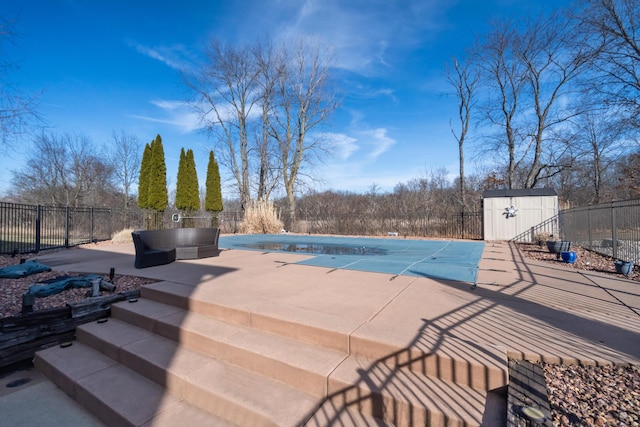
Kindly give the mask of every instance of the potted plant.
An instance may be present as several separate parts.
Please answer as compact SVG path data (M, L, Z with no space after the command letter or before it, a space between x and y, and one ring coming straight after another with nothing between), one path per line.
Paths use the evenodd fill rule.
M552 236L549 232L545 231L541 231L536 233L535 232L534 238L535 244L536 244L541 247L548 241L549 241Z
M555 240L554 235L550 235L550 239L547 242L547 247L550 253L555 253L558 260L560 257L562 252L570 252L571 241Z
M632 261L615 260L614 263L616 272L623 275L628 276L633 272L634 262Z

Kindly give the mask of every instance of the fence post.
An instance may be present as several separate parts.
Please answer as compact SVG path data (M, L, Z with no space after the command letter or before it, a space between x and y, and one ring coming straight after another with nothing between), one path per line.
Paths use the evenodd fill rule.
M69 206L66 206L65 213L65 230L64 247L67 248L69 247L70 221L70 210Z
M92 206L90 209L90 225L89 223L90 229L89 233L90 235L90 241L93 242L94 240L94 209Z
M35 234L35 252L39 252L41 247L41 205L37 205L36 208Z
M113 236L113 209L109 209L109 228L108 226L109 237L112 238ZM128 228L128 223L127 225L125 221L125 225L124 229Z
M617 232L616 227L615 208L613 203L611 203L611 216L612 236L613 256L614 260L618 258L617 251Z
M591 249L594 247L593 243L592 226L591 227L592 219L592 210L590 206L589 206L587 210L588 214L588 230L589 248Z

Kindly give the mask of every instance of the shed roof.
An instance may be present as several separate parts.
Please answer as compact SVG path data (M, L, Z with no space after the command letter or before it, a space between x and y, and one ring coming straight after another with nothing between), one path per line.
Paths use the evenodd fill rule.
M553 188L533 188L531 189L515 189L485 190L482 195L483 198L514 197L522 197L545 196L557 196L557 191Z

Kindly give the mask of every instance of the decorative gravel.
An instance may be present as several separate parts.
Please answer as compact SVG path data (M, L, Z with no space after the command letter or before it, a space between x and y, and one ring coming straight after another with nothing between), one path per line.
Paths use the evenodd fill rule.
M542 364L546 382L553 424L557 426L569 426L573 427L596 426L640 427L640 367L636 365L632 366L611 365L595 366L586 366L547 364ZM579 255L575 264L569 264L557 259L555 254L549 253L545 247L529 244L521 244L520 249L525 257L551 263L562 268L595 271L616 276L624 279L625 277L615 272L614 259L573 245L570 249ZM627 279L640 282L640 274L637 265ZM640 315L636 320L640 323Z
M640 426L640 366L569 366L545 364L543 365L553 423L557 426L622 426L635 427Z

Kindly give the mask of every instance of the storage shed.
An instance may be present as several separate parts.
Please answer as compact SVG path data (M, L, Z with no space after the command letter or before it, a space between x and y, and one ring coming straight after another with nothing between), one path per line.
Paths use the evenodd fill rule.
M559 209L557 192L552 188L536 188L532 189L498 190L487 190L483 192L484 239L488 241L495 240L509 240L529 230L533 227L557 215Z

